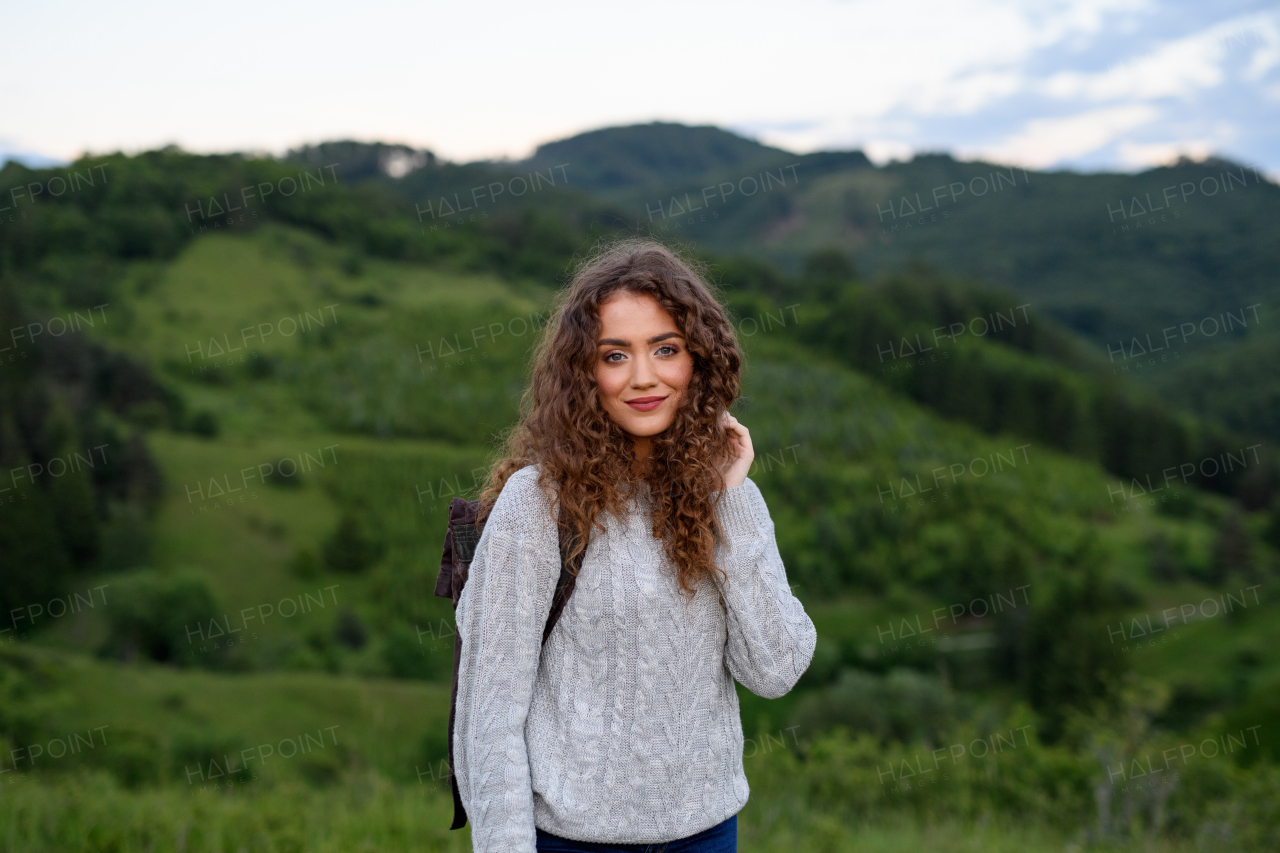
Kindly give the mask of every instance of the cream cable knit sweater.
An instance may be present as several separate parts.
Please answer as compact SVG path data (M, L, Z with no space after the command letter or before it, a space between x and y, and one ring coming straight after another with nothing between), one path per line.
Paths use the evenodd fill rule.
M713 586L702 587L687 607L661 542L652 536L647 486L633 494L625 520L605 515L606 534L594 531L574 592L544 648L539 644L560 570L555 507L537 485L537 467L528 465L509 477L486 524L455 615L462 644L455 726L455 771L477 853L535 853L535 826L569 839L619 843L654 843L689 836L722 822L745 806L749 790L743 767L743 737L734 678L758 695L773 698L788 692L810 664L816 641L815 627L788 586L766 503L752 480L724 491L717 512L728 537L728 550L717 549L717 561L730 577L725 590L727 617Z

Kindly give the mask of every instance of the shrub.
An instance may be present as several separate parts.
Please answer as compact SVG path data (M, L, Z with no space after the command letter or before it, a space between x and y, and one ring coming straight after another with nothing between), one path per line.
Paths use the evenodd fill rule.
M238 783L249 782L253 774L244 761L240 750L252 740L245 736L217 734L202 728L182 728L174 733L170 742L170 757L171 771L176 782L188 785L206 781L225 773L224 781Z
M905 742L917 739L936 739L954 723L955 701L952 692L935 677L906 669L895 669L883 678L857 669L845 669L833 686L803 696L792 720L807 732L845 725L851 732L868 732L882 741L895 740Z
M216 603L204 577L188 572L166 577L153 570L142 570L112 583L112 600L106 611L109 627L108 637L100 651L104 655L130 660L142 656L156 661L181 665L214 665L226 661L231 635L218 625Z
M297 463L290 459L281 459L274 464L271 471L264 477L265 481L275 486L296 487L301 485L301 479ZM290 463L292 469L290 473L283 472L283 465L286 461Z
M345 512L340 519L337 527L334 532L324 544L323 553L325 564L332 570L341 572L360 573L376 562L381 555L380 545L367 537L357 517L349 512Z
M101 754L106 766L124 787L136 788L159 781L163 759L163 751L155 732L132 726L115 731L107 730L106 751Z
M432 680L442 676L450 671L452 659L452 642L423 642L416 634L415 630L400 623L395 623L388 630L383 648L383 658L392 676L399 678L413 678Z
M304 545L296 549L290 563L291 572L300 579L311 579L320 575L322 571L320 559L314 548Z
M353 611L345 608L339 611L334 628L334 636L337 641L350 649L357 650L364 647L367 641L367 634L364 626Z
M190 428L193 433L202 437L211 439L216 437L219 433L219 426L215 415L211 412L207 410L201 410L193 415L190 424Z

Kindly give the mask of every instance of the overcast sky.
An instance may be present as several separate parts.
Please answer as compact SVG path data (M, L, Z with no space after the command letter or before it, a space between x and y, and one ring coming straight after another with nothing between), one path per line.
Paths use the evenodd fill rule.
M586 2L287 2L227 0L214 4L45 1L6 9L4 82L0 89L0 155L70 159L81 152L138 151L173 143L198 152L242 150L280 152L297 144L342 138L404 142L454 160L526 156L537 144L595 128L656 120L719 125L794 151L861 148L878 161L938 150L1038 168L1134 169L1213 152L1280 174L1280 4L1231 0L984 0L717 2L652 0L646 4Z

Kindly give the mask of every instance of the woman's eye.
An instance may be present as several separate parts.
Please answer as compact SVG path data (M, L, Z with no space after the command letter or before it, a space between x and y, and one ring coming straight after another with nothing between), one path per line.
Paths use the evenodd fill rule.
M612 363L618 363L613 358L613 356L620 356L623 354L616 351L610 353L606 355L604 361Z
M669 350L672 355L678 353L678 348L672 345L665 345L659 348L659 353L663 350Z

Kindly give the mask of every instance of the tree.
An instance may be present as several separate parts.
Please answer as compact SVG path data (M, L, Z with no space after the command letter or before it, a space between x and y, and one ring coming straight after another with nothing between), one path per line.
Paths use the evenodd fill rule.
M1238 511L1233 511L1224 516L1218 528L1213 554L1209 582L1216 584L1223 583L1232 572L1249 572L1252 560L1252 544L1249 532L1245 526Z
M838 297L843 285L857 278L856 268L853 263L843 251L833 248L829 248L816 251L807 256L803 264L802 279L821 300L833 300Z
M359 520L354 513L348 511L343 513L334 532L323 545L323 558L327 567L331 570L358 574L374 564L381 555L382 549L380 544L367 537Z
M142 570L110 584L111 599L106 610L109 626L108 638L99 651L104 655L128 660L141 656L164 663L213 666L225 660L227 650L236 639L236 625L218 611L215 600L206 580L201 576L191 572L165 576L153 570Z
M1047 602L1033 604L1027 627L1026 668L1022 676L1027 698L1044 719L1043 738L1050 743L1062 737L1070 709L1088 710L1095 701L1105 696L1128 667L1129 658L1120 648L1107 622L1108 614L1114 611L1115 595L1103 585L1099 564L1101 556L1094 540L1079 547L1072 561L1078 568L1059 577Z

